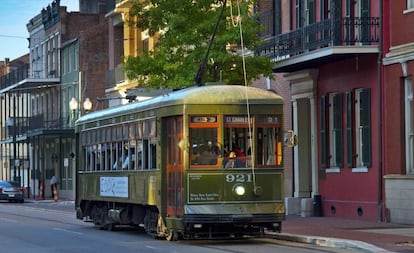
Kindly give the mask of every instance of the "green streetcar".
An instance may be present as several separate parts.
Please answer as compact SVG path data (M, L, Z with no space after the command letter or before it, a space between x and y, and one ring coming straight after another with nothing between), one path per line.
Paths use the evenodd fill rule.
M209 85L178 90L155 98L94 112L83 116L76 123L76 132L78 141L76 202L77 218L86 221L90 221L100 228L111 230L118 225L142 226L148 234L170 240L182 239L257 236L263 235L264 230L281 231L281 223L285 219L283 155L283 100L278 94L258 88L232 85Z

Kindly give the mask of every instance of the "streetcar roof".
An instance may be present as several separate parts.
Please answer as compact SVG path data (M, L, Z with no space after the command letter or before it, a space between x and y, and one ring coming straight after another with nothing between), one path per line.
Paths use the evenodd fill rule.
M189 105L216 104L246 104L248 102L252 104L283 104L282 97L271 91L249 86L233 85L224 85L211 85L192 87L172 92L146 100L134 102L89 113L79 118L76 122L76 124L81 124L100 118L100 119L122 115L139 111L151 110L167 106L184 104Z

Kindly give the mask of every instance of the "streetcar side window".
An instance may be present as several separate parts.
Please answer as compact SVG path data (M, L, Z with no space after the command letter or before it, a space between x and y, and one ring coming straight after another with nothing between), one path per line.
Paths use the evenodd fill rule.
M104 156L102 160L103 161L102 166L103 164L102 170L110 170L111 166L110 165L110 145L107 143L105 143L102 145L103 153Z
M92 156L92 145L88 145L87 147L86 145L85 152L85 158L86 156L85 162L85 166L84 166L86 171L90 171L91 170Z
M94 130L82 132L82 136L83 170L88 171L115 170L149 170L156 169L156 154L157 150L156 123L154 119L139 121L126 124L119 126L115 126L108 128L104 131L98 130Z
M144 139L143 142L143 169L145 170L154 169L156 166L155 162L152 158L153 156L153 152L155 156L156 148L155 144L151 143L150 139Z
M156 140L155 138L151 138L149 143L150 147L149 148L150 153L149 154L150 164L149 169L156 169L156 151L157 147L156 144Z
M138 170L142 170L143 168L143 141L141 140L137 140L137 142L135 152L135 159L136 169Z
M260 128L260 126L257 130L257 163L258 167L277 166L282 166L282 145L279 128L270 127L266 127Z

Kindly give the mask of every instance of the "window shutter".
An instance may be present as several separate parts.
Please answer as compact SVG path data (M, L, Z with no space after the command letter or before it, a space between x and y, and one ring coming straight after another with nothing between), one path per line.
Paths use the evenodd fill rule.
M353 102L352 93L347 91L346 96L346 145L346 149L347 165L350 169L353 165L353 159L354 153L353 146L354 144L352 131L353 121L353 113L352 115Z
M370 167L371 165L372 158L371 149L372 145L371 140L371 95L370 89L365 89L361 91L360 98L360 113L361 121L360 119L362 130L362 137L361 135L363 145L362 150L362 157L363 157L362 161L364 165L365 166Z
M336 166L341 167L343 167L344 159L343 154L344 149L343 132L343 94L336 94L334 98L334 120L333 125L334 123L335 137L335 156Z
M327 154L327 122L326 115L327 111L326 98L325 96L322 96L320 100L320 136L321 144L320 142L321 148L321 167L325 168L328 167L327 160L328 155Z

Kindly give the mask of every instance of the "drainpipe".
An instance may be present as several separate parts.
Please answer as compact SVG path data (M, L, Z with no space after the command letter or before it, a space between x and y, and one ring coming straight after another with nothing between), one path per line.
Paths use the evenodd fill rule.
M384 173L383 166L383 150L382 128L383 130L382 123L382 115L383 109L382 111L383 101L383 88L382 84L383 76L382 59L382 55L383 45L382 47L383 39L383 1L379 1L379 13L380 11L379 20L379 35L380 33L379 42L379 51L377 63L378 87L378 112L379 117L378 134L378 171L378 212L379 222L383 222L383 171Z

